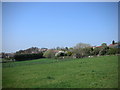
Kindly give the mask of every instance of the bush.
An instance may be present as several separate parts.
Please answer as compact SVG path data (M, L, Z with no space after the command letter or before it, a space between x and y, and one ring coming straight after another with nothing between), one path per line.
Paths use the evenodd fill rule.
M67 56L72 56L73 53L69 51L67 52Z
M100 51L100 48L96 47L97 48L94 48L92 53L94 54L92 55L98 55Z
M61 51L57 52L55 55L56 57L60 57L67 56L67 52Z
M55 57L55 53L54 50L50 49L52 50L47 50L43 55L44 57L49 58L54 58Z
M43 58L43 53L41 52L42 53L32 54L16 54L14 57L15 60L18 61L30 60L35 59Z
M99 55L106 55L109 50L109 47L105 46L102 46L102 47L99 52Z
M107 53L109 55L113 55L118 54L118 48L110 48Z
M102 48L99 52L99 55L105 55L107 53L106 49Z

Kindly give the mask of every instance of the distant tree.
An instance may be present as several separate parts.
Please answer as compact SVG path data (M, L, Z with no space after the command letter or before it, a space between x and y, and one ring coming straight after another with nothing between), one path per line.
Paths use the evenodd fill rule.
M39 53L39 48L35 47L30 47L32 48L29 48L25 50L20 50L15 53L17 54L28 54L35 53Z
M101 46L103 47L107 47L107 44L106 43L102 43Z
M15 53L17 54L24 54L24 50L20 50Z
M91 55L92 51L93 50L89 47L86 47L85 49L84 47L82 51L84 52L84 56L88 56Z
M72 52L74 57L79 58L80 58L84 57L85 53L86 52L82 49L84 48L80 48L78 49L73 49Z
M113 39L112 44L115 44L115 41Z
M56 53L55 56L58 57L67 56L67 55L64 51L60 51Z
M120 48L118 48L117 54L120 54Z
M83 43L79 43L75 45L77 46L74 47L74 49L78 49L82 48L91 47L91 45L89 44Z
M97 47L95 49L94 47L93 54L94 55L98 55L100 51L101 48Z
M68 50L68 47L65 47L65 50Z
M109 49L107 53L109 55L113 55L117 54L118 50L117 48L109 48Z
M70 47L69 50L72 50L73 48L74 47Z
M57 51L58 50L62 49L60 47L56 47Z
M102 43L101 47L102 45L102 47L100 51L99 50L99 55L105 55L109 49L109 48L106 43Z
M21 61L28 60L36 59L43 58L43 53L41 52L42 53L32 54L18 54L14 55L14 59L17 61Z
M6 58L6 55L3 51L2 54L2 58Z
M69 51L67 51L67 56L72 56L73 53Z
M77 58L85 57L86 56L90 55L91 49L91 48L90 44L83 43L80 43L76 44L77 45L73 48L72 52L73 50L73 55Z
M99 51L99 55L105 55L107 52L108 51L104 48L103 48Z
M44 52L43 56L47 58L54 58L55 57L55 53L54 50L50 49L51 50L46 50L48 51Z

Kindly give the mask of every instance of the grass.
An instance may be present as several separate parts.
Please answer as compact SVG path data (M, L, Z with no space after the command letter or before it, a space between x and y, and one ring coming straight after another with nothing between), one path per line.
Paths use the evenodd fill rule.
M102 57L85 58L81 59L65 60L47 59L42 59L27 61L16 62L8 63L4 63L3 66L3 88L117 88L118 86L118 69L117 71L118 65L118 57L116 56L100 56Z

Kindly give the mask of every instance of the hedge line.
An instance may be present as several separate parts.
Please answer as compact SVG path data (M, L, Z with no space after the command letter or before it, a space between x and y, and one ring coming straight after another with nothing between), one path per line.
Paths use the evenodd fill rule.
M35 59L43 58L43 53L39 53L37 54L16 54L14 57L15 60L18 61L22 61Z

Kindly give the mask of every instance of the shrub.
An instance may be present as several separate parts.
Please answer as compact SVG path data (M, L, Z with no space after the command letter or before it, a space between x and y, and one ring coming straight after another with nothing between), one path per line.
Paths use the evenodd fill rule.
M110 48L107 53L109 55L119 54L118 53L118 48Z
M55 53L54 50L50 49L52 50L47 50L43 55L44 57L49 58L54 58L55 57Z
M56 53L55 56L58 57L67 56L67 53L63 51L60 51Z
M100 48L96 47L97 48L93 49L93 55L98 55L100 51Z
M73 53L69 51L67 52L67 56L71 56Z
M15 60L18 61L30 60L35 59L43 58L43 53L41 52L42 53L32 54L16 54L14 57Z

